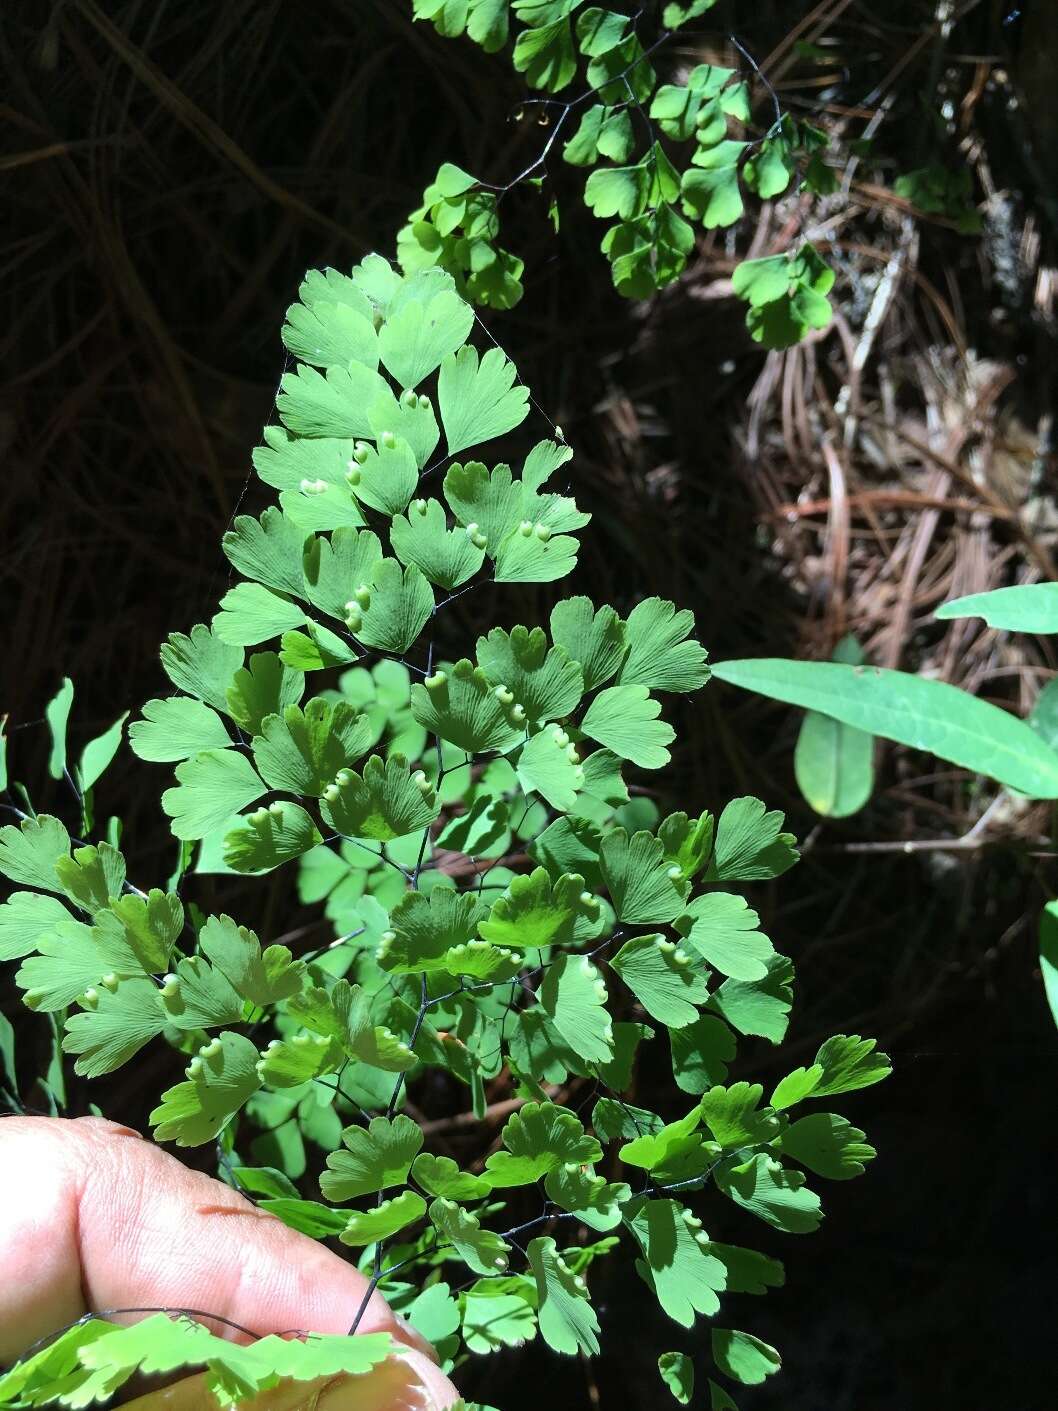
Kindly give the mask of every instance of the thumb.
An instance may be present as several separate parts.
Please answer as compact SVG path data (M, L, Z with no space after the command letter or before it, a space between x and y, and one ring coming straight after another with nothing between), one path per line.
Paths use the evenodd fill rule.
M221 1183L194 1171L129 1129L94 1117L74 1120L12 1117L0 1121L0 1268L0 1361L12 1361L28 1346L92 1310L153 1307L202 1310L261 1335L297 1330L346 1333L369 1286L365 1277L349 1263L316 1242L292 1230ZM426 1358L427 1344L394 1315L377 1291L369 1302L358 1331L388 1331L410 1351L367 1377L352 1379L359 1399L370 1379L384 1396L401 1381L417 1388L420 1408L424 1383L434 1399L425 1405L447 1406L456 1399L456 1391ZM405 1401L378 1402L397 1411ZM288 1411L278 1403L261 1411Z

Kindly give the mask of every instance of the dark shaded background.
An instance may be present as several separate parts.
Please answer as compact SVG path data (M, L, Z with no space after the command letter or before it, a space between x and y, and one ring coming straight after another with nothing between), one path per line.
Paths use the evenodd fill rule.
M209 617L228 575L218 542L237 505L258 508L248 466L284 364L277 329L305 268L392 250L394 233L443 159L503 182L536 153L541 133L513 118L523 88L507 64L407 22L405 0L8 2L0 11L4 136L2 480L3 696L14 776L30 784L38 808L71 809L46 776L42 708L65 672L76 680L75 741L165 689L156 646L169 631ZM1033 949L1034 914L1056 885L1053 865L1026 856L1015 831L976 853L843 854L847 841L957 836L980 801L959 781L900 751L885 755L878 795L863 815L819 832L794 790L790 762L796 720L716 685L682 712L677 760L667 779L679 806L697 810L749 790L789 810L794 829L814 842L800 867L755 898L773 938L798 963L798 1009L782 1055L749 1046L736 1077L776 1078L835 1030L876 1034L895 1062L894 1078L841 1104L881 1152L865 1179L823 1190L827 1221L814 1238L753 1235L788 1264L788 1287L764 1300L732 1299L729 1319L778 1345L787 1364L773 1384L741 1393L743 1406L811 1411L945 1411L998 1404L1020 1411L1053 1408L1057 1039L1043 1000ZM578 451L572 472L578 501L595 513L573 588L625 608L647 591L690 605L714 657L824 650L829 613L807 541L783 539L763 510L817 483L819 466L790 452L777 403L755 422L745 403L768 369L725 289L735 249L711 237L685 281L645 307L614 297L592 218L578 207L577 174L553 164L565 218L557 241L534 193L513 190L501 207L510 242L527 259L526 299L514 312L484 319ZM781 94L795 111L855 109L861 123L892 93L884 134L895 172L931 158L939 140L922 116L954 64L956 97L981 54L1010 78L980 97L974 120L1018 222L1033 218L1044 266L1054 239L1053 41L1048 4L973 3L942 48L932 3L733 2L711 13L696 55L723 56L729 24L762 60L793 30L840 48L841 79L789 73ZM1053 329L1024 295L1003 293L993 249L942 224L922 225L919 272L942 296L910 295L886 333L886 349L940 345L958 359L970 348L1015 370L1002 407L1032 429L1053 402ZM592 1289L609 1335L594 1369L533 1347L486 1362L470 1392L511 1410L546 1398L557 1407L664 1405L656 1354L695 1342L656 1317L629 1270L601 1271ZM107 777L105 809L123 815L132 876L164 877L173 849L157 801L163 775L124 756ZM234 879L203 879L202 905L224 905L252 923L285 930L298 916L286 875L242 892ZM161 1053L136 1073L72 1094L135 1122L178 1065ZM839 251L845 310L859 299L856 244L892 247L897 215L865 197ZM469 598L447 619L460 638L483 627L493 604ZM902 662L915 667L940 640L914 618ZM991 549L1017 565L1032 555L1002 521ZM6 989L2 998L29 1053L42 1035ZM529 622L549 604L548 588L500 609ZM738 1211L718 1209L709 1232L738 1240ZM944 514L938 561L968 520ZM1023 705L1014 667L993 691ZM1037 643L1026 660L1044 674L1055 665ZM644 1072L641 1101L672 1080Z

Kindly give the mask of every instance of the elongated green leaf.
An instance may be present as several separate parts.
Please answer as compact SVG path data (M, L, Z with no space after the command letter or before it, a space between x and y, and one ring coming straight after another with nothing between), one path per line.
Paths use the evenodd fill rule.
M530 1242L527 1249L530 1265L536 1280L540 1331L546 1342L556 1351L570 1355L580 1352L593 1355L599 1352L598 1320L588 1298L584 1279L571 1271L551 1238L541 1237Z
M1046 998L1054 1021L1058 1027L1058 902L1051 902L1045 907L1040 919L1039 946L1040 965Z
M920 749L968 769L980 772L1033 798L1058 798L1058 757L1028 725L1000 709L943 682L880 668L859 668L831 662L800 662L778 658L719 663L712 670L717 678L789 704L820 711L858 729Z
M947 602L937 609L936 618L943 620L981 616L990 627L997 629L1042 634L1058 633L1058 583L1043 583L1004 588L967 596Z
M343 1244L355 1246L364 1245L388 1238L408 1225L420 1219L426 1214L427 1202L416 1192L406 1189L397 1196L383 1201L371 1210L352 1212L339 1238Z

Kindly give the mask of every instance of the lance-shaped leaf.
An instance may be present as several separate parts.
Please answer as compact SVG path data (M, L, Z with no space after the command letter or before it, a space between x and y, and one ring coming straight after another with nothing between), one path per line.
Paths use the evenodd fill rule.
M276 402L277 410L285 426L296 434L311 437L353 437L374 435L367 410L377 402L396 412L396 399L387 381L376 371L361 364L352 362L344 366L329 366L325 377L311 367L301 365L281 378L281 390Z
M437 1198L429 1206L429 1217L437 1231L440 1243L451 1245L473 1272L484 1275L494 1275L507 1269L510 1248L500 1236L493 1231L481 1229L478 1219L449 1199Z
M227 692L227 709L233 720L244 730L252 734L258 733L265 718L272 714L281 714L286 707L301 701L306 679L300 670L290 668L276 653L269 651L251 655L246 666L235 672Z
M590 1356L599 1353L598 1320L588 1298L584 1277L572 1273L551 1237L539 1237L530 1242L527 1249L530 1266L536 1281L540 1331L548 1345L556 1351L570 1355L580 1352Z
M449 970L448 959L452 951L463 948L476 939L478 923L490 914L488 906L472 893L458 893L448 887L434 887L429 894L407 890L390 913L390 929L383 933L378 953L379 964L385 969L399 973L412 973Z
M295 1195L261 1199L256 1202L258 1208L274 1215L289 1227L317 1239L323 1239L339 1235L346 1225L345 1214L317 1202L302 1200Z
M876 1156L876 1149L864 1141L865 1132L851 1125L844 1117L830 1113L815 1113L797 1120L782 1132L775 1144L787 1156L815 1173L828 1179L847 1180L862 1174L866 1164Z
M1040 583L1003 588L962 597L943 604L937 609L935 616L941 620L981 616L989 627L1001 630L1043 634L1058 633L1058 583Z
M560 876L553 884L546 869L539 867L530 874L513 877L506 892L495 901L487 918L479 922L478 933L484 940L497 945L519 950L566 944L572 940L574 923L579 912L591 903L582 902L583 878L575 874Z
M711 1337L713 1358L719 1370L740 1383L747 1385L758 1385L781 1368L781 1357L775 1348L747 1333L735 1330L713 1328Z
M171 634L160 650L162 666L169 677L178 688L223 712L227 711L227 690L235 673L243 664L243 653L240 647L223 641L205 626L200 624L193 627L189 636L177 633Z
M112 1071L129 1060L149 1041L160 1034L170 1020L159 999L159 991L151 981L141 978L120 979L114 989L99 989L95 1008L72 1014L67 1018L62 1048L65 1053L77 1055L75 1071L78 1075L93 1078Z
M444 508L433 498L412 500L406 515L394 516L390 529L390 542L394 553L406 565L414 565L433 583L449 591L464 583L481 568L485 555L484 542L476 543L465 528L449 529Z
M109 906L122 925L126 942L140 961L144 972L156 974L164 972L168 967L170 955L184 925L184 910L179 896L153 888L146 897L138 895L128 895L113 899Z
M546 635L541 628L528 629L516 625L510 633L496 627L477 642L477 659L491 686L508 690L529 721L556 720L571 714L579 703L584 690L583 676L579 666L561 646L549 647Z
M254 873L268 871L307 852L321 842L321 836L310 816L300 805L285 801L276 801L245 816L237 828L225 834L223 845L224 863L235 872Z
M660 768L668 764L670 757L667 747L675 737L675 730L666 722L658 719L661 707L649 694L645 685L622 684L602 689L591 702L581 722L581 728L586 735L612 750L622 758L649 769Z
M427 1209L426 1201L416 1192L409 1189L404 1191L398 1196L383 1201L370 1210L352 1212L343 1230L339 1236L340 1242L347 1245L360 1246L387 1239L405 1227L423 1218Z
M300 360L320 367L343 366L353 361L373 369L377 368L379 357L379 337L371 317L361 309L344 302L329 302L321 300L309 306L299 303L291 305L287 310L281 337L285 346Z
M292 997L302 989L305 977L305 966L303 961L293 961L289 949L281 945L271 945L263 950L256 932L239 925L228 915L209 916L199 932L199 947L208 960L225 975L239 994L257 1006L264 1007Z
M779 811L767 811L762 801L751 796L731 800L724 809L717 824L714 852L709 876L719 880L767 880L781 875L798 861L794 835L781 831L785 816Z
M505 1150L493 1153L486 1161L485 1179L495 1188L530 1184L567 1163L571 1163L578 1167L595 1163L602 1158L602 1150L597 1140L585 1132L583 1125L574 1114L549 1102L527 1104L508 1118L501 1135Z
M491 1192L492 1184L488 1179L460 1169L455 1161L448 1157L422 1152L415 1159L411 1168L411 1176L428 1195L445 1198L457 1202L484 1198Z
M367 1128L349 1127L341 1133L345 1149L327 1155L327 1170L320 1176L320 1187L326 1199L338 1203L406 1183L411 1164L424 1142L419 1126L402 1113L391 1120L383 1117L373 1118Z
M681 1028L698 1019L697 1005L702 1004L710 997L706 981L694 967L686 952L660 935L637 936L625 944L610 963L651 1016L670 1027Z
M629 924L657 924L673 920L683 908L685 891L678 878L674 878L660 841L645 831L636 832L630 839L625 829L617 828L603 837L600 853L601 873L619 921Z
M16 984L24 991L24 1003L31 1009L52 1012L66 1008L106 980L106 987L113 988L119 980L144 977L144 968L137 953L129 944L120 920L104 911L91 928L67 915L50 923L46 933L35 938L37 954L26 958L15 975Z
M587 597L570 597L555 605L550 617L551 635L556 645L563 647L582 670L585 690L594 690L615 674L627 650L627 634L625 626L613 607L606 605L596 609Z
M708 1252L708 1240L698 1219L687 1209L674 1200L647 1200L624 1218L642 1253L643 1259L637 1268L648 1284L653 1287L664 1312L683 1327L692 1327L697 1313L712 1317L720 1307L718 1294L726 1288L726 1270L723 1264Z
M411 687L411 709L414 719L427 730L470 754L510 751L525 735L524 723L515 719L511 702L504 702L490 684L482 670L466 659L461 659L448 671L439 671Z
M716 1168L714 1177L718 1188L733 1201L775 1228L790 1233L810 1233L816 1229L823 1217L819 1197L805 1187L805 1178L800 1172L787 1170L777 1161L761 1152L740 1163L733 1157Z
M585 777L579 753L566 731L559 726L545 727L527 741L518 758L517 771L519 782L526 793L537 792L556 810L567 811L575 807L578 792L583 788Z
M760 980L768 976L768 963L774 953L771 941L759 929L759 917L740 895L723 892L711 892L695 898L688 904L686 911L676 922L676 927L686 939L686 943L722 974L746 981Z
M23 819L19 826L7 825L0 827L0 871L11 881L57 893L61 890L55 871L56 862L70 855L70 836L61 821L51 815L41 814L33 818Z
M367 716L357 712L347 701L332 702L322 697L314 697L302 709L296 705L288 705L281 715L268 715L262 723L260 733L253 740L254 760L261 775L272 788L300 795L320 796L340 769L361 757L373 742L373 729Z
M64 904L58 898L33 892L15 891L0 907L0 962L19 960L35 951L41 939L54 930L63 926L80 927L82 923L76 922Z
M348 1058L390 1072L405 1072L415 1064L415 1057L410 1048L387 1028L374 1023L371 1016L371 994L358 985L352 985L340 978L329 991L315 987L297 995L288 1003L287 1012L308 1029L335 1042Z
M377 755L369 757L361 775L347 769L340 771L336 781L324 791L320 810L328 824L344 836L387 842L428 826L438 815L440 807L435 792L422 771L412 773L403 755L394 754L387 762Z
M74 696L74 687L70 678L64 677L61 687L45 708L45 715L51 740L51 748L48 765L49 774L54 779L61 779L66 768L67 752L67 729L69 716Z
M605 982L598 970L586 956L563 954L549 965L539 992L540 1002L558 1032L584 1062L606 1064L613 1058L613 1025L606 1007L608 996Z
M266 792L266 787L244 755L234 749L204 751L178 765L175 772L178 785L162 793L162 807L172 820L172 831L179 839L199 839L223 826L236 813Z
M108 843L103 842L98 845L76 849L71 858L61 857L55 862L55 873L66 895L80 908L90 914L109 907L110 899L120 896L125 883L126 867L122 854Z
M261 1085L257 1071L258 1051L250 1040L236 1033L225 1031L201 1048L186 1069L187 1081L170 1088L162 1094L161 1102L149 1115L155 1141L175 1141L178 1146L190 1147L214 1140Z
M420 570L413 565L403 570L397 560L385 558L376 564L369 584L358 584L354 598L347 604L346 622L356 638L365 645L398 655L404 653L417 638L434 610L434 595L431 586Z
M822 712L854 727L933 754L972 771L982 773L1033 798L1058 798L1058 756L1028 725L987 702L940 681L874 667L862 668L831 662L765 660L723 663L715 672L718 678L781 701Z
M201 701L184 695L148 701L143 708L143 719L134 721L129 729L129 744L139 759L154 762L167 762L180 760L207 749L224 748L232 742L219 715Z
M657 598L649 598L638 604L626 621L628 652L617 678L622 685L638 684L654 690L685 692L697 689L707 681L710 674L704 649L688 635L694 628L693 614L687 610L677 610L671 602Z
M590 1228L602 1232L616 1228L621 1222L621 1209L631 1198L631 1189L626 1183L610 1183L602 1176L583 1170L581 1166L572 1162L553 1169L545 1178L545 1193L557 1206L573 1214Z
M101 734L90 740L82 751L79 763L74 768L75 779L82 794L89 792L112 762L121 744L124 724L130 712L126 711ZM0 756L3 756L3 741L0 735ZM0 783L3 775L3 764L0 758Z
M383 557L380 541L373 531L339 527L328 539L323 536L310 541L306 547L303 564L307 591L312 604L326 614L344 620L350 611L348 605L357 589L371 585L376 570Z
M528 414L528 389L514 383L518 371L498 348L489 349L480 359L476 349L467 345L443 360L438 379L438 402L450 457L466 448L495 438L519 425Z

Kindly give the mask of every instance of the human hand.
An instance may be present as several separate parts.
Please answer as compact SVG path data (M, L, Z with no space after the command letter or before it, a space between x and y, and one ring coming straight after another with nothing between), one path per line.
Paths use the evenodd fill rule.
M220 1182L193 1171L132 1130L105 1120L9 1117L0 1122L0 1360L10 1363L36 1342L91 1311L122 1308L194 1308L222 1317L262 1335L299 1329L323 1333L345 1333L368 1288L363 1275L328 1249L287 1227ZM445 1411L459 1395L433 1362L424 1341L374 1293L357 1331L389 1331L404 1350L363 1376L281 1386L253 1402L256 1411L288 1411L314 1400L320 1411L340 1411L341 1403L366 1411ZM192 1377L156 1395L168 1411L197 1411L209 1404L200 1377ZM222 1324L210 1329L232 1337Z

